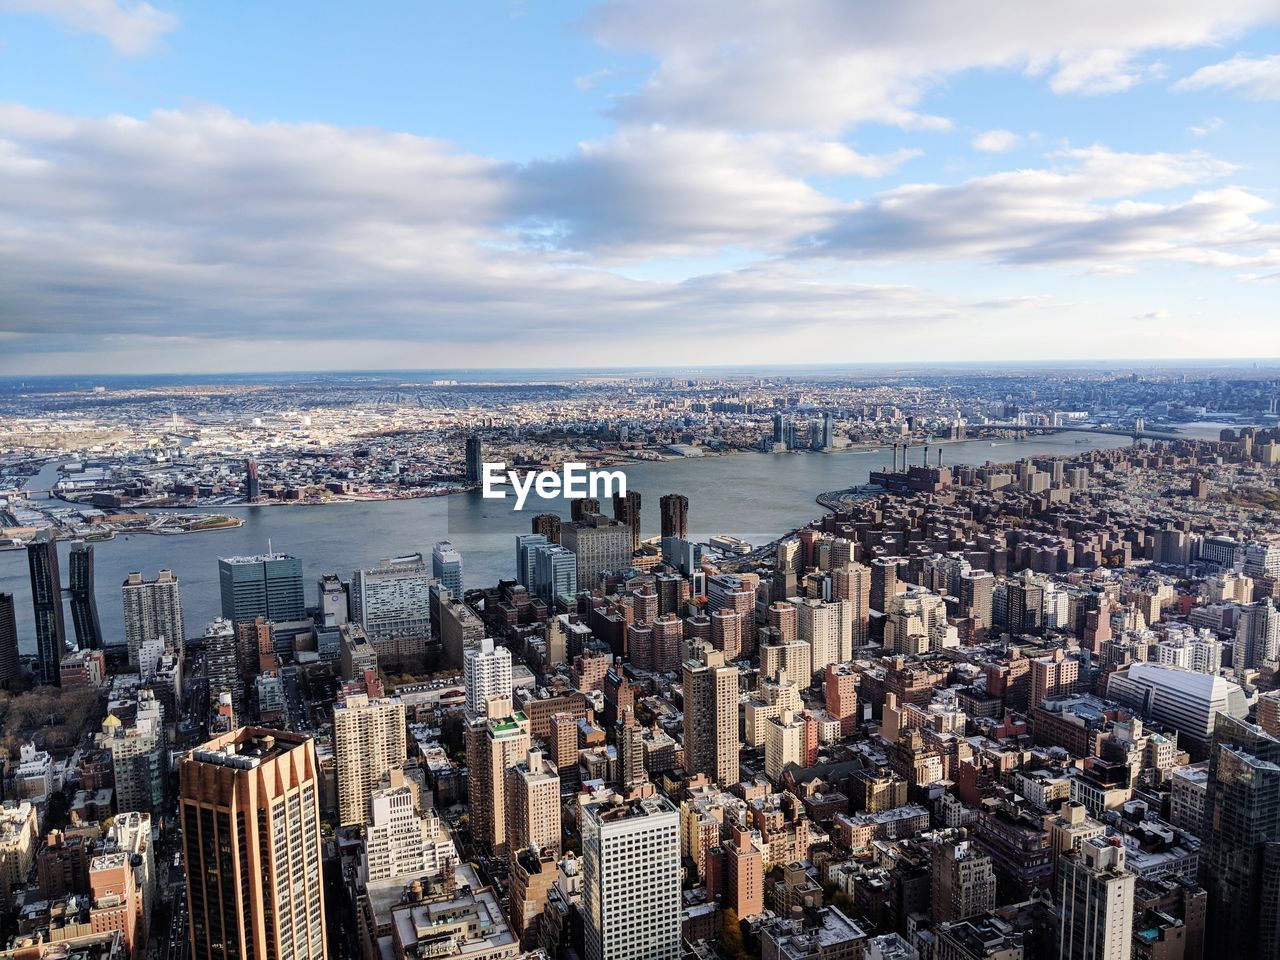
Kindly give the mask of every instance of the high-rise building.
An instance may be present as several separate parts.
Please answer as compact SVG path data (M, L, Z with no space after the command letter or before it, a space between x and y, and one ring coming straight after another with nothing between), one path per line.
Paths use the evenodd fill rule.
M1272 662L1280 658L1280 612L1270 597L1242 607L1237 623L1233 661L1237 676L1243 675L1247 670L1258 669L1266 662Z
M27 549L35 624L36 652L37 656L36 679L43 684L59 685L61 660L66 650L66 637L60 572L56 538L52 530L41 530L29 543Z
M871 570L865 564L851 562L839 566L835 566L831 573L832 588L831 600L843 600L850 605L851 628L852 632L851 645L855 649L866 645L869 641L869 625Z
M897 571L899 562L897 558L889 557L878 557L870 561L871 577L869 603L870 609L883 613L889 600L896 596L898 580Z
M320 624L326 628L338 628L348 623L350 619L350 600L348 587L335 575L329 574L321 577L319 581L319 592ZM428 618L429 616L429 600L428 602Z
M806 751L806 722L791 710L786 709L767 719L764 724L765 774L777 783L789 764L805 767Z
M732 838L727 848L725 894L726 906L733 907L741 919L753 917L764 913L763 886L764 882L763 851L754 841L753 832L734 826L731 830Z
M516 535L516 543L515 568L517 581L531 592L535 592L536 555L535 550L540 547L549 545L549 541L544 535L536 533Z
M449 541L442 541L435 544L432 554L432 577L441 582L454 601L461 601L463 597L463 565L462 556Z
M496 646L493 639L487 637L482 639L479 648L464 650L464 680L466 695L466 708L470 716L484 716L487 702L494 697L510 700L513 696L512 681L512 659L510 650L504 646Z
M660 499L661 529L661 537L665 539L671 537L686 539L688 535L688 516L689 502L688 497L675 493L663 495Z
M954 923L989 911L995 908L997 882L991 859L971 840L948 841L939 839L931 848L931 912L934 923Z
M1075 694L1079 683L1080 664L1076 658L1066 656L1061 649L1055 649L1051 654L1032 660L1030 672L1031 676L1031 704L1033 709L1039 707L1045 699L1059 699Z
M137 666L138 652L144 643L162 640L179 648L186 640L178 578L170 570L161 570L154 580L147 580L138 572L130 572L122 584L122 594L125 636L130 666Z
M1024 571L1022 576L1012 578L1006 583L1007 623L1009 633L1015 637L1023 635L1040 635L1044 629L1044 617L1045 585Z
M20 677L20 662L13 595L8 593L0 593L0 689L10 689Z
M699 642L692 658L684 662L682 671L684 704L683 717L684 767L689 775L703 773L725 786L739 782L739 676L737 668L725 664L724 653Z
M216 698L223 689L230 693L237 714L241 714L244 695L244 685L241 681L238 666L239 661L236 634L231 622L220 617L215 619L206 626L203 639L207 677L210 695Z
M799 640L808 644L811 650L811 670L815 672L824 671L828 664L849 661L852 657L853 611L851 603L842 600L826 601L814 598L795 598L791 602L797 609L797 635ZM809 677L796 677L801 682L807 684Z
M367 693L353 693L334 705L334 747L338 813L341 825L366 824L370 819L370 795L392 769L402 766L405 760L407 732L405 706L398 697L371 698Z
M430 634L430 588L431 578L421 552L410 555L382 560L375 566L354 571L351 583L351 600L355 620L361 624L370 638L376 640L398 637L419 637L425 640Z
M577 576L578 559L572 551L554 543L534 549L534 581L531 592L545 603L552 607L558 597L572 597L576 595L578 582Z
M557 514L546 513L533 516L531 524L531 532L545 537L549 544L559 544L562 520Z
M1215 955L1252 960L1276 960L1280 955L1280 740L1242 719L1221 715L1217 716L1211 752L1204 815L1199 880L1209 894L1208 935L1216 946Z
M327 960L319 804L320 774L312 738L291 732L242 727L222 735L185 755L179 763L180 821L185 854L190 947L193 960Z
M1134 935L1133 926L1136 874L1126 869L1124 845L1104 837L1095 837L1083 841L1079 849L1062 854L1058 868L1058 901L1061 911L1057 956L1063 960L1130 960Z
M737 611L726 608L710 612L710 641L714 648L724 653L726 660L735 660L740 656L743 645L741 633L742 627L742 617ZM655 593L653 606L656 610L657 605Z
M394 768L370 796L370 819L364 831L363 873L367 882L399 878L414 879L441 876L456 859L456 850L447 830L443 828L437 815L429 808L420 817L417 807L417 787L406 779L402 770Z
M563 789L576 790L580 782L579 769L579 736L578 719L572 712L562 712L553 715L550 719L550 734L548 745L551 758L559 773Z
M476 483L482 481L483 469L483 454L480 436L472 435L466 438L465 449L465 474L467 482Z
M993 624L993 601L995 578L988 570L968 570L960 573L959 584L960 589L959 602L960 609L973 620L975 629L981 631L983 637Z
M506 772L527 756L530 745L529 721L523 713L513 709L511 701L496 697L487 703L487 715L470 720L466 733L471 832L475 841L498 855L506 850Z
M629 491L625 495L615 494L613 500L614 519L628 527L630 535L630 547L633 552L639 548L641 537L641 494L636 491Z
M940 652L949 646L959 646L958 634L948 623L945 601L938 594L919 588L912 588L889 599L886 604L884 630L884 644L887 650L899 655L916 656L932 652Z
M530 750L525 758L506 771L505 801L506 805L506 842L509 850L514 851L535 847L541 851L559 851L561 846L560 779L555 768L539 750Z
M442 648L448 663L457 668L463 667L465 650L478 648L485 634L484 622L466 603L452 598L448 589L443 583L432 583L433 620L439 630Z
M244 488L244 498L250 502L257 502L261 497L261 492L259 472L259 466L255 460L246 460L244 464L245 477Z
M277 623L302 620L306 616L302 564L299 559L285 554L273 553L264 555L223 558L218 560L222 617L237 625L261 617Z
M598 585L601 574L608 571L625 570L631 566L632 546L630 528L626 525L598 514L586 514L582 520L561 527L562 545L576 556L576 582L580 590L594 590Z
M151 689L144 687L137 690L136 696L121 700L112 700L108 707L108 714L95 741L96 748L108 751L111 757L117 811L140 811L159 814L163 812L168 770L167 738L163 708Z
M595 498L584 497L572 499L570 503L570 518L572 522L577 523L582 521L589 515L599 513L601 505L599 500Z
M676 960L680 957L681 879L678 811L667 798L657 795L626 802L616 797L607 801L588 804L582 810L584 933L586 960Z
M100 650L104 642L97 608L94 571L94 550L92 544L76 543L69 553L69 590L73 625L79 649Z

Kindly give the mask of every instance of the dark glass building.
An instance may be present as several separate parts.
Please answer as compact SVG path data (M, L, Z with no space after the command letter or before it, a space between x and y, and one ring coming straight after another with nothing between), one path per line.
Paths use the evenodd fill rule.
M1280 741L1249 722L1220 713L1216 720L1210 760L1199 880L1209 894L1208 935L1216 945L1215 955L1246 960L1277 960L1280 956Z
M44 530L37 535L27 546L32 594L37 654L37 680L42 683L60 685L60 663L66 651L66 640L61 581L56 539L52 531Z
M69 587L73 625L79 648L96 650L103 648L103 637L96 604L94 569L94 550L91 544L81 543L73 546L69 559Z

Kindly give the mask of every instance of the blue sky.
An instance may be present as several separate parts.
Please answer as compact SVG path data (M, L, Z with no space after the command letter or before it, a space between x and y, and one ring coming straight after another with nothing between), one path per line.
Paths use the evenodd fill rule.
M496 366L694 362L703 363L1280 355L1280 232L1274 206L1280 198L1280 1L1019 4L914 0L888 6L828 0L401 3L138 3L133 0L0 0L0 373Z

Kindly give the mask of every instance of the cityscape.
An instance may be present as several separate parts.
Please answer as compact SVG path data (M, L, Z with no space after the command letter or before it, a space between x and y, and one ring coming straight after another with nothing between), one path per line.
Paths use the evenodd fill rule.
M933 0L636 0L213 4L168 0L0 0L0 960L1280 960L1280 123L1280 1L1022 4Z

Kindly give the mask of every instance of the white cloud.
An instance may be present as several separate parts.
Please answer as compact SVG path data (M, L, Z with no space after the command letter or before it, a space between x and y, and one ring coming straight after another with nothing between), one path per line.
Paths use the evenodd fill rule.
M698 330L768 331L794 313L816 324L871 324L883 318L910 325L958 315L955 303L922 292L829 280L818 269L782 263L670 282L635 281L598 267L614 251L712 251L722 242L781 247L792 233L817 226L836 204L801 179L814 171L874 174L892 161L862 156L846 147L778 136L747 140L651 130L588 145L566 161L520 168L460 151L449 143L416 136L317 124L254 123L214 108L157 112L145 117L75 118L14 106L0 108L0 275L6 331L43 350L105 350L124 336L166 355L165 337L234 343L322 339L400 341L408 345L511 344L527 362L529 346L599 332L601 322L643 325L656 338ZM564 243L524 244L514 231L533 218L567 225ZM565 254L577 246L593 255Z
M177 28L178 19L172 14L159 10L142 0L0 0L0 10L40 14L56 20L75 31L100 35L106 39L118 53L129 56L141 55L153 49L163 35Z
M859 122L876 121L910 127L943 125L947 121L920 115L919 107L928 90L949 75L976 68L1020 70L1047 77L1050 87L1060 93L1097 93L1124 90L1159 73L1159 66L1146 60L1153 52L1221 41L1255 25L1280 19L1280 0L1241 0L1228 4L1207 4L1199 0L1077 0L1052 4L1011 4L998 0L922 0L895 4L850 3L845 0L709 0L695 5L676 0L616 0L590 14L588 24L605 43L658 57L658 65L642 90L618 102L617 113L626 119L717 126L736 130L803 129L837 131Z
M1191 126L1187 128L1187 133L1191 136L1198 138L1205 137L1221 128L1225 122L1219 117L1211 117L1206 119L1199 124Z
M701 129L672 129L653 125L628 128L605 140L581 144L574 156L528 164L518 176L525 237L557 248L615 258L695 255L735 246L780 251L801 236L826 227L841 204L807 182L808 176L884 176L917 153L908 149L884 155L863 155L842 143L781 134L738 135Z
M1059 152L1044 169L1010 171L953 185L907 184L853 202L820 189L823 178L878 177L909 159L906 154L866 155L844 143L785 133L732 134L634 125L558 160L519 166L464 152L448 142L411 135L317 124L255 123L211 107L91 120L0 104L0 285L6 343L0 370L24 369L36 350L42 369L70 369L61 353L95 351L104 366L145 348L154 364L185 365L279 349L279 366L322 366L310 344L341 342L327 354L347 365L474 363L475 349L506 363L555 363L566 342L598 342L603 329L636 331L633 363L669 359L672 337L723 362L803 360L822 341L833 359L904 356L924 334L940 359L998 349L1002 330L1032 320L1045 329L1073 321L1067 304L1024 279L1012 294L995 265L989 289L972 299L881 281L880 265L972 260L998 264L1081 263L1086 269L1149 257L1185 260L1234 275L1275 273L1259 246L1280 247L1275 229L1256 219L1265 204L1242 189L1212 184L1234 168L1205 154L1119 154L1098 146ZM666 257L698 261L675 279L635 280L612 268ZM973 318L991 318L990 339L972 339ZM1095 313L1118 323L1140 307L1135 304ZM1143 196L1153 190L1174 192L1153 203Z
M971 144L975 149L983 152L1000 153L1011 151L1022 144L1022 136L1007 130L996 129L981 133L972 139Z
M1006 264L1082 263L1088 266L1152 258L1185 260L1186 250L1258 243L1264 229L1254 217L1269 206L1265 201L1237 187L1198 191L1180 201L1153 202L1136 199L1151 191L1198 185L1228 175L1234 167L1203 154L1123 154L1095 146L1059 152L1053 168L1010 171L972 179L957 185L909 184L885 191L843 213L834 227L818 235L810 252L829 257L888 260L975 260Z
M1280 54L1253 59L1243 54L1238 54L1229 60L1203 67L1174 84L1173 89L1179 91L1221 90L1238 94L1248 99L1259 100L1280 100Z

